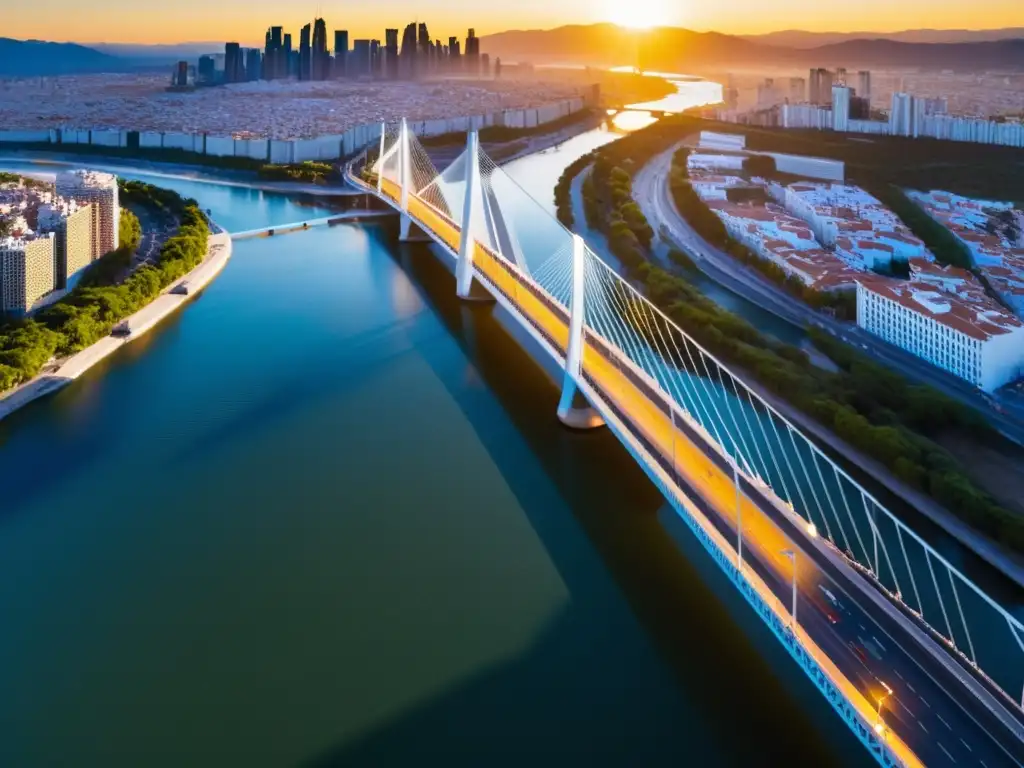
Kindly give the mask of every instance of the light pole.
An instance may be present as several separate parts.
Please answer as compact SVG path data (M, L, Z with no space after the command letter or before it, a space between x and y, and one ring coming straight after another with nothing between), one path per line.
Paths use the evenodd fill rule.
M879 697L877 715L878 723L882 725L882 709L884 702L893 692L891 688L885 683L880 681L885 691L883 695Z
M741 503L741 491L740 486L738 462L734 458L733 462L734 474L734 481L736 493L736 514L737 536L738 540L737 549L738 557L737 564L738 570L742 571L743 547L742 518Z
M796 555L793 550L785 549L780 553L789 558L792 564L792 596L791 619L791 629L795 634L795 629L797 617L797 584L796 561Z

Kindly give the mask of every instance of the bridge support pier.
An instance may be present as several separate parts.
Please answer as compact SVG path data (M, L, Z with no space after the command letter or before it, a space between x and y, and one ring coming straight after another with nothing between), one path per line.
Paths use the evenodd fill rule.
M569 332L564 376L561 396L557 412L559 420L568 427L580 430L597 428L605 424L599 413L586 402L578 388L581 372L583 340L584 302L585 287L584 278L585 256L583 239L579 235L573 234L572 260L572 284Z
M494 301L493 297L485 290L478 285L474 287L473 276L473 259L475 244L472 234L471 222L476 205L477 190L481 187L480 178L478 143L478 133L472 129L468 134L466 151L467 167L459 249L456 266L456 286L457 296L464 301Z

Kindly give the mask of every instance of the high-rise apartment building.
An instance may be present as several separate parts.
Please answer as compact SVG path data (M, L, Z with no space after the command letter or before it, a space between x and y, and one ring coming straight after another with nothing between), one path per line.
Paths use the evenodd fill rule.
M58 199L52 204L40 206L37 213L37 228L42 232L52 232L55 236L55 287L62 289L73 289L82 273L94 261L93 234L93 206L89 204L80 204L74 200Z
M849 127L851 104L852 89L848 87L840 85L834 85L832 91L832 108L833 130L840 131L847 131Z
M87 170L75 170L58 173L56 180L56 192L59 197L76 200L80 204L90 204L93 227L92 244L93 260L119 247L119 232L120 210L117 178L111 174Z
M807 97L807 89L806 79L799 77L790 77L789 82L787 98L790 104L798 104L804 102Z
M460 43L459 39L455 36L450 36L448 43L448 67L449 71L460 71L462 67Z
M870 103L872 95L872 82L871 71L863 70L858 73L858 78L856 90L859 97L866 99Z
M22 315L29 311L38 300L55 288L55 237L53 233L42 235L0 238L0 310L13 315Z
M348 75L347 66L347 60L349 48L349 35L347 30L336 30L334 34L334 65L333 76L336 78L343 78Z
M312 73L312 51L311 42L312 24L307 24L300 29L299 62L299 71L298 75L300 80L310 80Z
M834 73L823 68L810 69L808 100L811 104L822 106L831 105L832 97L832 87L835 81Z

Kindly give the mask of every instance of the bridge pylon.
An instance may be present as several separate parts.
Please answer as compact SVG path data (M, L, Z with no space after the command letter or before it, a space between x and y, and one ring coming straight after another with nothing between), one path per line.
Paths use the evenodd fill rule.
M400 241L410 241L411 220L408 205L409 189L412 183L412 176L409 135L408 126L406 118L402 118L398 141L400 198L401 213L400 226Z
M477 130L470 130L467 136L466 159L466 175L461 226L460 244L456 266L456 284L457 296L461 299L469 301L494 301L493 297L484 290L473 291L473 259L475 242L472 236L472 219L477 205L476 198L482 186L481 181L479 154L479 143Z
M582 373L583 329L585 314L585 283L584 279L585 261L585 246L583 238L576 234L572 234L572 276L569 331L562 391L557 413L561 422L570 428L582 430L604 426L605 422L593 407L588 404L579 390L578 383Z

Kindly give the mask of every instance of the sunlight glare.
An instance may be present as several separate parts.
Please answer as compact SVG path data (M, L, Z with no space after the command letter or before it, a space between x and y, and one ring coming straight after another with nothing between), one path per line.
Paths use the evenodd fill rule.
M645 29L658 26L663 26L668 23L667 4L666 0L604 0L605 6L605 18L609 21L620 26L637 29Z

